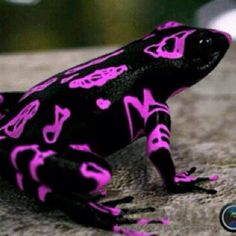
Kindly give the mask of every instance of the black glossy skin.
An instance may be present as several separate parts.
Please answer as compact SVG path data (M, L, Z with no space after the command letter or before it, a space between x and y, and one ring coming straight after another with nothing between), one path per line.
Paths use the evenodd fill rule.
M149 36L139 39L114 52L101 57L108 59L92 64L93 60L81 65L85 68L72 73L67 70L51 77L56 80L43 90L35 92L23 99L24 93L2 93L4 100L1 109L5 116L0 121L0 135L2 139L0 143L1 156L0 161L0 174L30 193L43 202L54 204L74 217L82 223L116 231L126 235L136 235L131 233L117 230L114 226L124 223L123 212L115 216L110 209L101 210L91 206L92 199L95 192L101 192L111 178L111 170L104 158L143 136L147 136L147 155L162 176L165 187L171 192L204 191L195 183L210 179L210 177L191 179L190 175L195 169L190 170L181 180L175 181L177 176L170 152L170 116L166 102L169 97L179 89L186 88L196 83L212 71L222 58L229 47L230 36L221 32L194 28L174 22L167 22L158 26ZM123 65L123 72L116 76L110 76L108 80L100 75L100 80L103 84L95 85L91 83L90 88L86 87L68 88L71 81L83 78L99 70ZM14 125L9 125L7 133L5 128L27 105L36 100L40 103L37 113L27 120L19 137L11 133ZM54 142L48 142L43 135L43 131L46 126L55 124L55 105L68 110L70 114L63 123L60 131L57 126L58 137ZM165 38L183 31L190 32L180 44L180 51L176 57L174 48L178 43L178 39L167 41L163 50L171 53L170 58L165 54L155 57L155 46L151 49L151 53L146 53L144 49L161 42ZM38 150L54 152L46 157L43 164L35 160L35 167L38 178L37 182L33 177L29 164L35 156L34 150L28 150L18 153L14 165L13 151L27 145L38 145ZM95 165L88 168L89 173L99 174L99 177L86 177L80 168L85 163L94 163ZM39 186L46 186L50 189L42 199L39 195ZM86 150L75 150L70 147L71 144L86 145ZM60 83L64 79L72 75L76 76L67 83ZM106 104L98 106L96 101L100 98L104 99ZM16 179L16 174L21 174L21 185ZM82 212L80 216L88 215L88 217L79 217L78 212ZM80 194L75 198L74 193ZM179 39L184 35L179 34Z

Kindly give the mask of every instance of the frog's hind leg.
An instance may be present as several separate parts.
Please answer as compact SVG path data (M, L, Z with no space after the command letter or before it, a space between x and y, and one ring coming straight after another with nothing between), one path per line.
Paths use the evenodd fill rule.
M10 155L7 159L7 153L2 152L6 156L0 160L6 160L5 167L11 176L15 177L15 184L22 190L24 190L32 195L41 202L47 204L55 206L65 212L78 222L82 224L116 232L128 236L140 235L145 236L155 235L150 233L142 233L125 228L120 225L127 224L136 224L143 225L151 223L159 223L166 224L168 220L159 218L149 219L145 218L129 219L124 216L129 213L120 208L108 206L93 201L87 198L86 194L99 190L100 187L104 187L111 179L111 171L109 166L103 159L92 153L67 151L65 154L58 154L52 150L45 149L37 145L20 145L11 149Z
M37 182L41 182L61 192L71 192L82 195L92 194L95 193L106 186L111 179L111 169L108 163L102 158L93 153L71 150L66 148L63 152L57 153L53 150L43 148L35 144L33 145L21 145L14 148L11 152L11 157L10 155L11 162L15 169L21 173Z

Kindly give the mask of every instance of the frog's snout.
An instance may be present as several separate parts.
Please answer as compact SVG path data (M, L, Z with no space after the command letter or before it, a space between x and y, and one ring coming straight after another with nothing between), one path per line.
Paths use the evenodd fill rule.
M229 33L219 30L213 30L213 32L218 33L219 33L219 34L224 36L224 38L226 38L229 45L231 44L233 40L231 35Z
M229 45L231 44L233 40L231 35L229 33L221 31L220 33L222 34L227 38Z

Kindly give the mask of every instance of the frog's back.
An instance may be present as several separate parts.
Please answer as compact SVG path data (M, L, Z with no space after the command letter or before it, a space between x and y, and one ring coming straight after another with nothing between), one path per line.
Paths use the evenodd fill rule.
M133 90L136 79L133 66L129 61L124 49L121 49L112 53L100 57L60 73L33 87L22 96L20 100L8 113L5 118L0 121L0 135L6 135L21 142L44 143L48 144L67 145L70 143L82 143L88 141L98 143L96 137L103 136L104 143L109 143L108 139L112 136L111 131L116 134L116 139L124 139L124 144L128 142L127 135L122 136L120 131L128 129L127 119L122 115L121 108L125 113L123 105L123 98L125 94L129 93Z

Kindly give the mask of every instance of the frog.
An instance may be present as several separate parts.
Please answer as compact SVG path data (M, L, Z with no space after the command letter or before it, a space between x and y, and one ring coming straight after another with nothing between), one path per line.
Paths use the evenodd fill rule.
M117 205L128 203L133 200L133 196L129 196L119 199L101 202L100 199L106 195L106 187L112 179L112 169L106 158L115 152L127 146L141 138L146 138L146 152L148 160L152 163L161 177L165 190L171 194L177 193L200 192L215 194L217 190L203 188L200 183L207 181L214 181L218 180L218 175L200 176L195 176L196 166L186 171L177 171L172 158L170 143L171 127L170 111L167 100L205 78L218 64L224 56L230 46L232 39L228 33L217 30L194 27L176 21L168 21L158 25L148 34L116 50L65 70L36 85L27 91L2 92L0 96L0 175L8 180L21 190L27 192L41 203L55 206L69 215L75 220L81 224L115 232L122 235L133 236L150 236L156 234L138 231L122 226L126 224L135 224L144 225L152 223L169 224L169 218L131 218L126 215L156 210L152 207L136 209L121 208Z

